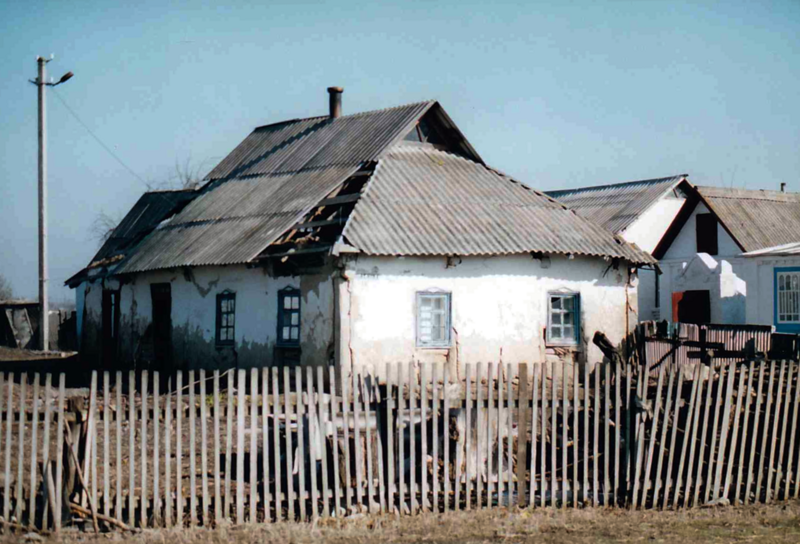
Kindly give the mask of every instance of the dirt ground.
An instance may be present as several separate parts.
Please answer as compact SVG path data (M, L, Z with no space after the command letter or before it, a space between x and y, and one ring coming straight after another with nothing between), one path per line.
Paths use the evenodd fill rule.
M403 543L419 542L448 544L472 542L534 542L579 544L593 542L704 542L800 542L800 502L784 505L710 509L676 512L608 510L575 510L559 511L548 509L528 512L493 510L398 518L390 516L321 521L315 524L276 524L221 528L210 530L148 530L135 534L111 533L98 536L66 529L62 536L61 542L114 542L194 544L230 544L250 542L278 542L285 544ZM0 542L19 542L25 539L13 534L0 537Z

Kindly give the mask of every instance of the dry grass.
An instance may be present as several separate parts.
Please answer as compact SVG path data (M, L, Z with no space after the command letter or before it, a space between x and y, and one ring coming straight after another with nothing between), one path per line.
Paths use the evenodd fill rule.
M316 524L278 524L191 530L149 530L136 534L110 533L96 537L90 534L65 531L62 542L114 542L194 544L231 544L248 542L294 544L394 543L413 542L448 543L481 542L566 542L573 544L596 542L768 542L800 542L800 503L786 505L712 509L678 512L607 510L577 510L557 511L549 509L526 512L509 512L503 509L401 518L391 516L322 521ZM6 535L0 542L20 542L19 535Z

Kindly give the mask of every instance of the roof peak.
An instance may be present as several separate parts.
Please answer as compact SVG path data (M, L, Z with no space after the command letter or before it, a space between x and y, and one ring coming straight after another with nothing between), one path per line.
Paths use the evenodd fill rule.
M275 122L257 126L254 130L267 128L294 123L312 121L316 120L323 121L327 120L334 121L338 121L355 118L361 116L372 115L405 108L413 107L425 104L431 107L439 101L433 100L424 100L385 108L353 113L334 118L327 115L314 116L302 118L297 118Z

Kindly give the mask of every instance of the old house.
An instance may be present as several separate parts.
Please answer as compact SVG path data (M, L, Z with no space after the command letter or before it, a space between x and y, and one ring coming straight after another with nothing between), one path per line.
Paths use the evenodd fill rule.
M669 308L671 312L666 317L676 321L774 325L778 332L800 332L800 256L796 250L800 237L800 194L781 191L751 190L700 186L693 191L653 254L659 260L662 271L660 299L662 307Z
M83 355L88 364L109 366L212 367L294 364L380 365L387 362L448 361L453 369L465 361L539 361L551 357L599 360L601 355L589 340L597 329L618 343L635 324L636 287L630 283L638 266L653 266L651 256L549 197L487 166L438 102L424 102L377 111L341 116L341 89L330 88L330 115L259 126L210 172L199 191L148 192L136 204L88 266L67 282L76 289Z
M581 215L600 224L648 253L654 252L685 203L688 195L693 189L686 174L661 178L546 192L552 197L567 205ZM638 272L638 319L642 321L662 319L661 304L659 296L660 277L655 267L641 267Z

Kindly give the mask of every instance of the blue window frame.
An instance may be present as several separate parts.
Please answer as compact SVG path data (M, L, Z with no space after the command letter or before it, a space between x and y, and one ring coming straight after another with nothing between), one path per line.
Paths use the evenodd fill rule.
M235 339L235 293L229 291L225 291L217 295L216 300L216 346L230 346L234 345Z
M795 333L800 332L800 267L775 267L774 272L774 324L778 332Z
M300 343L300 331L301 303L300 290L292 287L286 287L278 292L278 325L277 336L278 340L277 345L280 347L299 347Z
M418 292L416 296L417 308L417 346L425 348L446 348L451 346L451 294L446 292Z
M580 340L580 295L576 293L548 293L548 320L546 338L548 345L578 345Z

